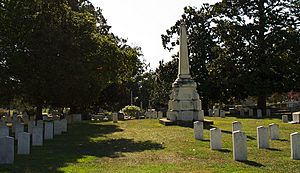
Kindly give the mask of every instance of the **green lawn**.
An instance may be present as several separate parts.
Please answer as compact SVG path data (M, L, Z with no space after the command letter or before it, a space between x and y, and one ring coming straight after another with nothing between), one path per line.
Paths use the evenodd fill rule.
M211 151L209 144L209 129L204 130L204 141L195 141L192 128L175 126L164 126L159 124L157 120L139 120L121 121L116 124L109 122L96 123L90 122L70 125L68 133L60 136L55 136L54 140L45 141L44 147L32 147L30 156L23 156L15 155L15 165L0 165L0 172L83 172L147 172L258 172L300 172L300 161L294 161L290 159L290 151L289 134L296 131L300 132L300 125L294 125L281 123L280 119L239 119L231 117L229 118L207 118L214 121L214 127L218 127L222 129L222 133L223 151ZM248 136L248 157L249 161L245 162L232 161L231 121L242 121L243 129ZM261 125L265 126L271 123L279 123L281 139L276 141L271 141L270 145L271 149L257 149L256 140L256 127Z

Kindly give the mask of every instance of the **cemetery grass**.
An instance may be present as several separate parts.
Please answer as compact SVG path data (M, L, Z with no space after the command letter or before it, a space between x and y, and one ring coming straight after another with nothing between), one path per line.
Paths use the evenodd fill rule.
M164 126L158 123L158 120L138 120L120 121L115 124L108 122L91 122L91 121L70 125L67 133L60 136L55 136L53 140L48 140L44 141L44 147L31 147L31 154L27 156L22 156L15 154L15 163L12 165L0 165L0 172L24 172L28 173L43 172L92 172L169 172L249 172L300 172L300 161L295 161L290 159L290 143L289 134L300 130L300 125L294 125L281 123L280 119L249 119L245 118L241 119L233 117L221 118L215 118L209 117L208 119L215 121L213 127L219 127L222 131L222 145L223 149L220 151L214 151L210 150L209 134L209 129L204 129L204 141L199 141L194 139L193 129L188 127L172 126ZM231 121L241 121L243 130L247 134L248 156L248 162L243 162L232 161L232 149L231 126ZM266 126L271 123L275 123L279 124L280 130L280 140L270 141L270 149L257 149L256 138L256 127L261 125Z

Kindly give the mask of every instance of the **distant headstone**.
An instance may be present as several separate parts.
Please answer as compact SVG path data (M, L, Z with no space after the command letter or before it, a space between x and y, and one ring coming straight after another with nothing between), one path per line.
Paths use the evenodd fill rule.
M68 124L71 124L73 121L73 115L66 115L66 117Z
M300 144L300 133L296 132L291 134L290 133L291 147L291 159L296 160L300 160L300 146L299 148Z
M240 131L234 131L232 135L233 139L233 159L237 161L246 161L247 159L247 138L245 133Z
M210 130L210 145L212 150L220 150L222 149L221 136L221 130L217 128L213 128L211 129Z
M197 121L195 122L194 123L194 131L195 139L202 140L203 140L203 122Z
M240 109L240 116L244 116L245 115L245 111L242 107L242 109Z
M32 134L33 129L35 126L35 121L29 121L28 124L28 133Z
M18 123L16 123L15 126L15 139L18 139L18 133L20 133L24 132L24 124Z
M14 138L10 137L6 136L8 137L1 137L0 140L0 164L13 164L14 160Z
M282 122L287 123L288 123L288 115L282 115Z
M262 126L258 126L260 127L257 127L257 144L259 149L268 148L269 148L269 137L268 128Z
M62 119L61 121L60 119L61 126L62 130L61 128L62 132L67 132L67 120L66 119Z
M38 120L37 123L37 127L42 128L44 128L44 124L43 120Z
M73 122L80 122L82 119L82 115L80 114L73 114Z
M257 118L262 118L262 110L261 109L257 109Z
M242 130L242 126L241 122L235 121L233 122L232 123L232 132L240 130Z
M60 120L55 120L54 123L54 135L61 135L62 133L62 129Z
M118 113L112 113L113 121L113 123L118 123Z
M49 139L53 139L53 122L45 122L45 126L44 137L45 140Z
M266 116L271 116L271 110L270 109L266 109Z
M30 154L30 133L22 132L20 133L18 133L18 149L17 153L22 155L26 155Z
M220 110L220 116L221 118L225 118L225 111L224 110Z
M214 109L213 112L213 116L215 117L219 117L220 115L219 109Z
M210 117L213 116L213 111L214 110L210 109L209 108L208 113Z
M9 136L9 128L7 126L3 126L1 127L0 128L0 137L4 137Z
M38 127L34 127L33 129L32 138L32 146L42 146L43 144L43 129Z
M160 119L163 118L163 112L159 111L158 111L157 115L159 120Z
M293 118L293 122L296 123L300 123L300 112L295 112L292 114Z
M278 140L279 138L279 125L277 124L271 123L273 124L269 124L270 135L270 139L273 140Z
M253 115L253 109L250 108L249 111L249 117L253 117L254 113Z

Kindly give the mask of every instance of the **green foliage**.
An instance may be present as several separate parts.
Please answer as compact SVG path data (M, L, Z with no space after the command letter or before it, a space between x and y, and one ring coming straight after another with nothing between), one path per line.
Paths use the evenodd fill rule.
M141 113L142 112L141 108L137 107L139 106L132 105L128 105L126 106L122 109L122 111L123 113L128 116L133 117L138 117Z

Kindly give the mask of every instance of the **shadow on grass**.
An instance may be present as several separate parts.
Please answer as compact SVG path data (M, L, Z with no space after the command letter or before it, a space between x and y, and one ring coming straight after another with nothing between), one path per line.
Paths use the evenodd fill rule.
M88 156L92 156L100 158L105 157L115 158L118 157L124 157L123 153L132 152L141 152L147 150L158 150L164 148L161 144L148 141L135 141L132 139L121 138L115 139L109 139L105 137L106 135L117 132L122 132L123 130L114 125L105 125L97 124L81 123L71 125L67 133L59 136L55 136L53 140L44 141L44 146L40 147L31 147L31 155L23 156L15 154L15 161L13 165L1 165L0 172L29 172L33 173L38 172L64 172L59 169L71 163L76 163Z
M222 149L217 151L225 153L230 153L232 151L228 149Z
M278 141L287 142L290 140L284 139L278 139Z
M248 161L237 161L243 163L250 166L257 167L263 167L265 166L261 164L254 161L246 160Z
M221 130L222 133L231 134L233 133L230 131L225 130ZM256 140L256 138L252 137L247 135L247 138L250 140Z
M267 148L267 150L274 151L282 151L282 150L274 148Z

